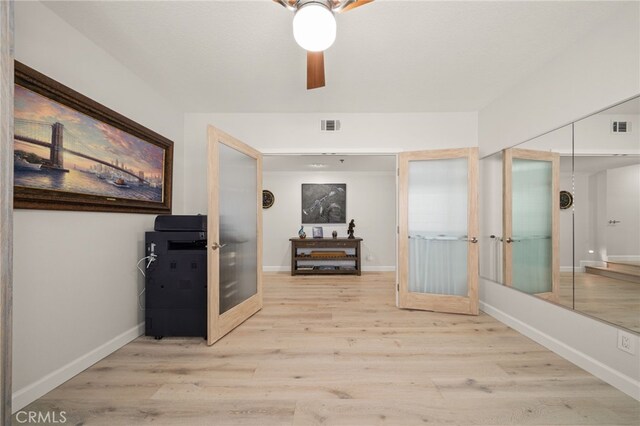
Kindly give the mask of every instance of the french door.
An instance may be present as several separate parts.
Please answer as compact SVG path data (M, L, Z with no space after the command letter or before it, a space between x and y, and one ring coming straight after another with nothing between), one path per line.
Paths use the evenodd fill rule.
M477 207L478 177L478 148L463 148L399 153L399 223L398 262L399 270L398 307L403 308L478 315L478 211Z
M503 245L503 276L505 285L557 302L559 293L559 154L554 152L512 148L504 150L503 161Z
M208 345L213 344L262 308L263 302L262 291L262 156L260 152L210 125L208 131L208 304Z

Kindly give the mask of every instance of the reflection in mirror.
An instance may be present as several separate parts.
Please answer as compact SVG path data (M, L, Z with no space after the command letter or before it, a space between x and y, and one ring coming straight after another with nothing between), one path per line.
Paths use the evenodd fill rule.
M640 333L640 99L636 98L576 122L574 127L575 139L573 163L575 188L574 196L575 250L575 309L579 311Z
M560 250L566 246L571 258L571 222L568 228L568 237L558 229L559 220L556 205L558 188L572 190L571 185L564 187L558 181L558 155L572 155L572 129L569 125L521 144L515 149L505 150L482 159L480 168L483 192L482 196L483 204L480 211L481 235L480 273L483 277L541 297L557 301L562 297L572 298L572 282L562 285L558 278Z
M557 152L517 148L510 148L503 151L503 275L504 285L557 302L559 290L558 229L557 193L559 174L559 156Z
M640 97L626 102L506 150L484 158L480 162L480 174L482 182L480 273L482 277L555 302L561 305L628 329L640 334ZM543 164L516 158L524 152L559 156L559 171L557 185L553 190L553 171ZM555 214L559 228L549 231ZM553 194L553 205L550 210L546 194ZM554 289L554 271L559 272L558 284Z
M481 193L479 194L481 199L479 215L480 227L480 254L479 258L480 264L480 277L503 284L503 267L502 260L503 256L502 219L502 174L503 164L502 151L481 159L480 166Z

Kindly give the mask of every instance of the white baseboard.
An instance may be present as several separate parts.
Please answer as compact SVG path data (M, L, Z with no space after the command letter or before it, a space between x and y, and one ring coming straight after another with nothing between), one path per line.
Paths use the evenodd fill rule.
M143 322L119 335L107 342L56 370L37 381L13 393L12 398L12 408L13 414L57 387L68 380L117 350L144 333L145 326Z
M481 301L480 304L480 309L489 315L542 345L557 354L604 381L637 400L640 401L640 382L615 370L610 367L537 329L490 305Z
M395 272L397 267L393 266L363 266L362 269L363 272ZM290 272L290 266L263 266L263 272Z

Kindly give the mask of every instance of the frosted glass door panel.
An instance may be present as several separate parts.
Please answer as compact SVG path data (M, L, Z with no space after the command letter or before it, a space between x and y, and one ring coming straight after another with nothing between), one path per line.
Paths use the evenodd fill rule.
M220 257L219 278L220 282L219 305L219 313L221 314L231 309L257 293L257 209L256 200L257 184L256 180L257 168L257 163L256 159L220 143L219 148L219 203Z
M478 166L478 148L460 148L439 150L406 152L398 155L398 201L399 205L398 228L398 292L397 305L401 308L474 315L478 315L478 238L477 196Z
M552 292L552 196L553 192L552 181L552 162L546 161L513 158L512 169L512 287L531 294Z
M208 125L208 244L208 317L207 344L212 345L261 309L263 304L262 291L262 154L258 151L221 130Z
M464 296L468 294L467 269L468 243L468 158L463 158L416 161L409 162L408 179L408 227L409 249L409 292Z

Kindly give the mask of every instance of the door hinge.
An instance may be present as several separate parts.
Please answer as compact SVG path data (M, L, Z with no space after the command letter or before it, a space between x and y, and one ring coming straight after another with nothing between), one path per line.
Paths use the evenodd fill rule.
M399 292L399 283L397 283L397 292Z
M399 234L399 226L397 226L397 234Z
M399 178L399 168L397 168L397 175Z

